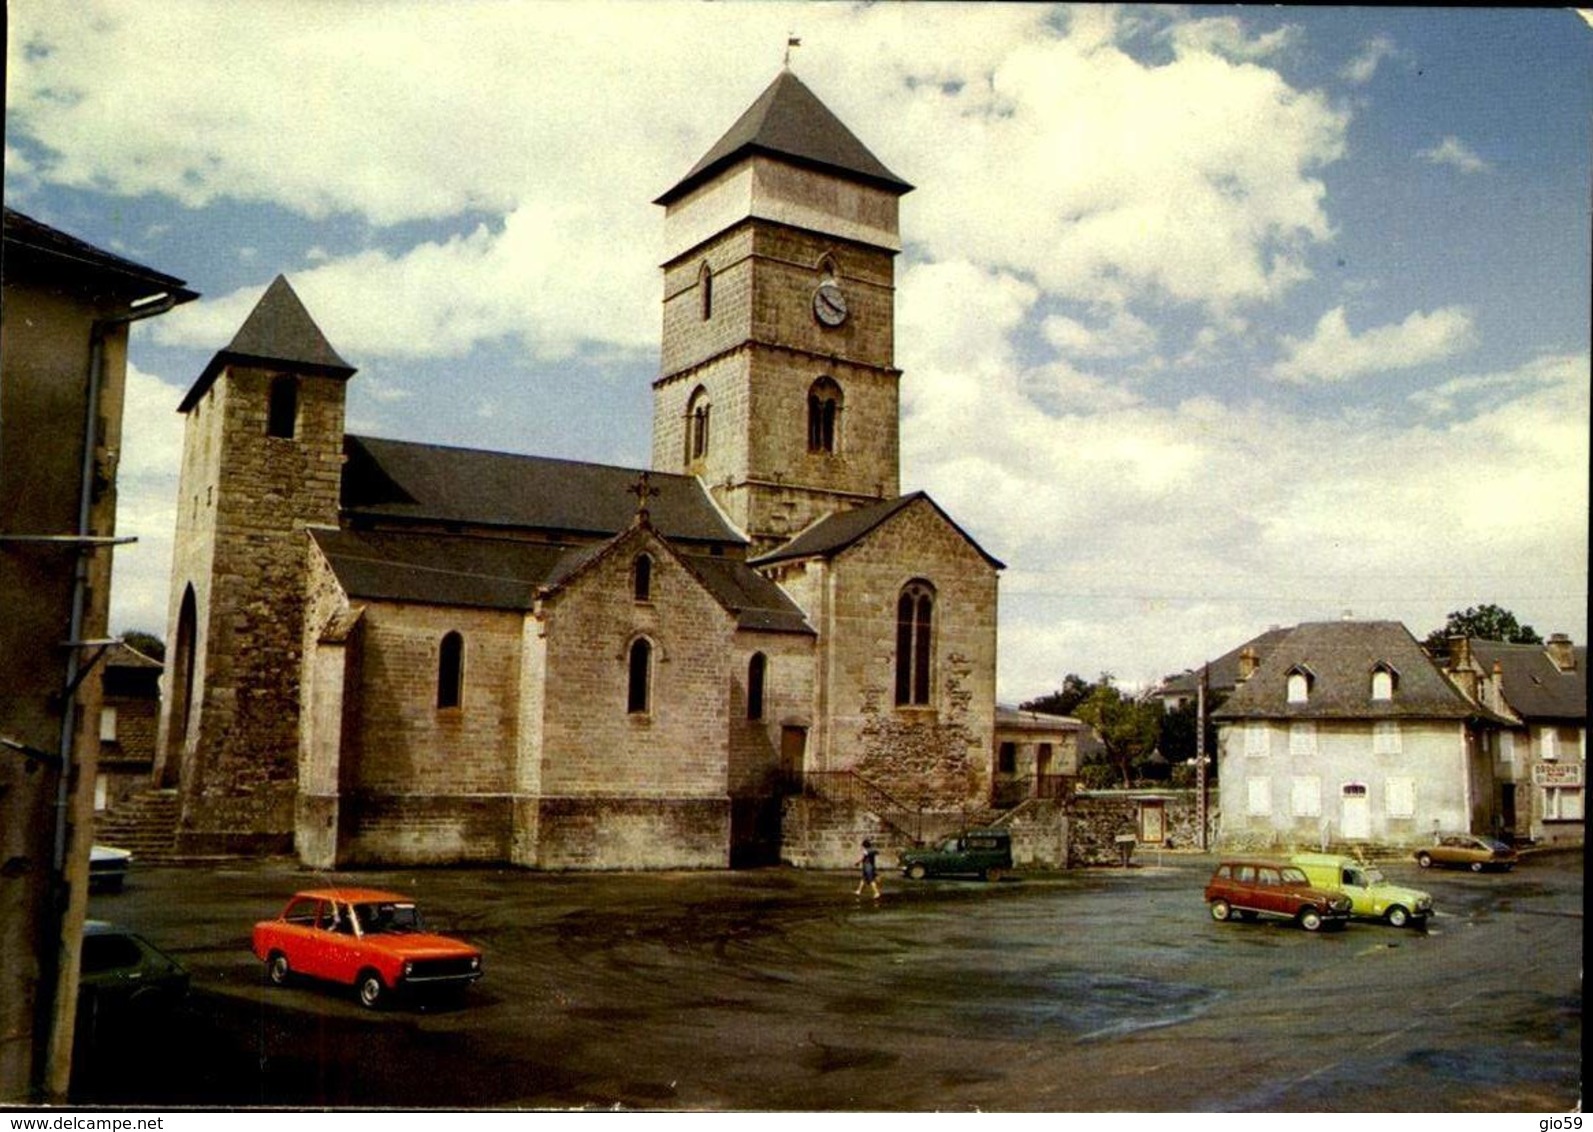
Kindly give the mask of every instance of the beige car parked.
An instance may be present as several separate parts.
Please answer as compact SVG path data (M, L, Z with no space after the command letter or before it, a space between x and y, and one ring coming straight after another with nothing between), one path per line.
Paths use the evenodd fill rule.
M1489 869L1510 870L1517 862L1517 854L1513 848L1492 838L1470 834L1441 833L1435 836L1434 844L1418 850L1414 855L1417 862L1423 869L1438 866L1469 869L1475 873Z

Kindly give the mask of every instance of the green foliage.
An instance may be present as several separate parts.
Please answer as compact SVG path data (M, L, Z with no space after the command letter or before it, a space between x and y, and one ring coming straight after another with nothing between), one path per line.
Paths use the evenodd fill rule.
M1447 650L1447 638L1459 636L1516 644L1541 644L1544 640L1530 625L1521 625L1513 613L1493 604L1487 604L1460 611L1450 611L1444 627L1429 634L1423 643L1426 650L1432 655L1443 655Z
M154 660L163 661L165 657L165 647L163 642L157 635L141 630L130 630L122 634L120 639L123 643Z
M1070 673L1064 679L1061 689L1046 696L1021 703L1019 709L1057 715L1074 715L1078 706L1083 702L1100 686L1110 684L1113 678L1110 673L1102 673L1096 682L1087 681L1079 675Z
M1197 756L1197 702L1191 701L1173 710L1165 711L1162 717L1158 747L1173 766L1175 779L1184 770L1194 775L1194 767L1185 765ZM1208 694L1205 753L1210 761L1207 768L1208 776L1214 782L1216 773L1217 729L1210 716L1227 697Z
M1163 708L1159 700L1141 701L1126 697L1106 677L1106 682L1098 684L1074 712L1077 717L1090 725L1103 745L1105 761L1115 769L1124 788L1132 786L1136 770L1155 750L1161 731Z

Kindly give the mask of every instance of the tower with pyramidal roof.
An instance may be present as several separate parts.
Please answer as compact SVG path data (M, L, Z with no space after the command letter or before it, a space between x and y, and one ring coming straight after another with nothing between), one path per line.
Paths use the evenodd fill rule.
M299 683L305 599L303 584L307 526L338 523L346 382L356 371L335 352L287 281L278 275L229 345L214 356L179 405L186 422L168 622L168 670L158 743L156 774L161 786L182 786L186 803L178 847L196 854L281 846L292 835L297 781Z

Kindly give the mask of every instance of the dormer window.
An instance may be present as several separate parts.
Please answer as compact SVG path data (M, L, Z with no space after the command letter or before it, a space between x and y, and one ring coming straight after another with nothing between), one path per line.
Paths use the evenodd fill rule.
M1375 701L1388 701L1392 700L1397 682L1397 673L1388 665L1380 663L1373 668L1371 676L1371 698Z
M1309 702L1311 687L1314 681L1312 672L1302 666L1296 666L1287 673L1287 702L1293 704L1303 704Z

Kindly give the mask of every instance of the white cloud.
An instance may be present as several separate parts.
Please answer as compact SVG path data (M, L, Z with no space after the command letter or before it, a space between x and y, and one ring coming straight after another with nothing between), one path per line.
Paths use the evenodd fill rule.
M1248 39L1233 17L1172 24L1177 57L1159 66L1136 62L1117 43L1144 12L1078 8L1059 32L1044 6L681 5L677 4L224 5L178 0L153 9L103 1L69 5L22 0L12 6L8 125L44 145L50 182L128 195L166 193L194 208L222 199L271 203L313 218L350 213L379 227L484 214L492 220L476 230L388 251L309 252L294 285L328 298L312 308L337 346L358 354L449 356L484 340L519 335L538 357L560 357L592 335L629 350L655 341L657 282L650 256L636 256L635 233L658 230L657 210L646 203L702 154L771 75L788 28L799 25L811 49L797 52L798 71L895 171L936 191L906 198L904 225L931 260L969 258L1061 296L1118 306L1147 293L1216 308L1274 300L1307 275L1302 250L1331 236L1318 169L1342 155L1347 116L1253 62L1285 47L1287 33ZM164 325L162 341L224 343L233 331L196 314ZM236 315L242 302L222 295L209 311ZM716 66L702 67L703 43L712 42ZM264 262L262 275L296 266Z
M1585 599L1587 557L1588 357L1549 357L1478 381L1514 392L1462 418L1405 425L1349 414L1323 421L1276 407L1224 405L1202 397L1166 409L1143 403L1106 405L1093 412L1048 413L1018 391L1021 382L989 386L965 428L952 428L930 403L904 422L904 485L928 489L990 552L1008 563L1001 587L1002 698L1019 700L1046 692L1033 675L1107 668L1135 682L1215 656L1271 624L1337 617L1346 608L1361 617L1402 619L1418 636L1439 625L1448 609L1494 600L1536 619L1571 625Z
M1401 53L1391 38L1385 35L1378 35L1368 40L1357 54L1340 70L1340 77L1353 84L1362 85L1370 81L1383 61L1392 58L1399 58Z
M1475 173L1488 170L1492 167L1458 138L1452 135L1446 137L1437 145L1418 151L1417 156L1432 164L1451 166L1465 173Z
M1049 316L1042 324L1042 333L1048 342L1064 355L1081 358L1107 358L1140 355L1155 349L1157 338L1156 330L1143 319L1127 311L1115 309L1107 318L1104 325L1096 328L1062 315Z
M1174 24L1169 32L1176 51L1181 54L1210 52L1241 60L1265 59L1276 55L1294 45L1299 39L1299 29L1287 25L1265 34L1252 37L1238 18L1233 15L1195 19Z
M1471 316L1461 308L1443 308L1429 313L1413 312L1401 323L1374 327L1357 336L1349 328L1343 306L1323 314L1310 338L1302 339L1285 336L1282 341L1287 356L1273 367L1272 375L1279 380L1299 383L1343 381L1372 374L1394 371L1451 357L1471 347L1475 339Z

